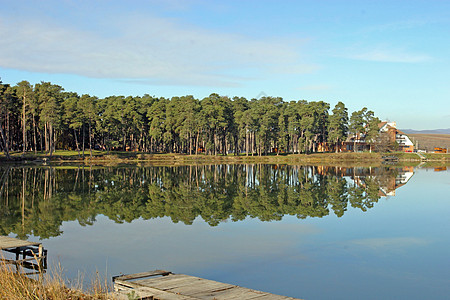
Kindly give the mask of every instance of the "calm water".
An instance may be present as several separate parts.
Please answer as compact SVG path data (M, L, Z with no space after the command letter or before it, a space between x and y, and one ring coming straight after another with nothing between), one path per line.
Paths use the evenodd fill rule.
M149 167L0 167L0 234L42 241L49 254L50 268L60 262L69 280L78 277L80 273L91 274L97 271L106 276L160 269L197 276L279 294L308 299L444 299L450 295L450 172L446 170L399 168L350 168L259 165L216 165L212 166Z

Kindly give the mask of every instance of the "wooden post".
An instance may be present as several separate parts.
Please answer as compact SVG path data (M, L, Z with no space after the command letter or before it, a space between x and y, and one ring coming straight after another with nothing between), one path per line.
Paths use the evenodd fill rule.
M38 264L40 271L43 267L43 262L42 258L43 254L43 248L42 244L39 244L38 249Z

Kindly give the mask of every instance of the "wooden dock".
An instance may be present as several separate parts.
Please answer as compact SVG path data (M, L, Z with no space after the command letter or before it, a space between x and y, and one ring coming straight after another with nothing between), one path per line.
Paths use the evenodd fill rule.
M22 240L6 236L0 236L0 250L11 253L15 253L15 259L8 259L1 255L0 260L6 263L14 264L17 266L21 266L30 269L37 270L41 272L47 268L47 250L44 249L41 243L37 242L31 242L26 240Z
M113 277L114 288L116 297L120 299L127 299L134 297L138 299L161 300L181 300L206 299L210 300L241 299L268 300L275 300L298 299L296 298L286 297L241 287L233 285L181 274L173 274L172 272L161 270L156 270L149 272L118 276Z

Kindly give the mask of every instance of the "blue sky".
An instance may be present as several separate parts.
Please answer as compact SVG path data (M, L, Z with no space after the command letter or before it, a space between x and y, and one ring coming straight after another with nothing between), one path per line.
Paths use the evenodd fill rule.
M14 84L25 79L33 83L48 81L63 86L65 90L102 97L113 95L150 95L166 97L191 94L200 99L214 92L232 97L243 96L250 99L262 94L282 97L286 101L305 99L309 101L324 100L333 106L339 101L343 101L351 112L368 106L380 119L396 121L399 128L431 129L450 128L450 1L202 1L176 0L120 1L77 1L66 0L42 1L0 0L0 76L3 82Z

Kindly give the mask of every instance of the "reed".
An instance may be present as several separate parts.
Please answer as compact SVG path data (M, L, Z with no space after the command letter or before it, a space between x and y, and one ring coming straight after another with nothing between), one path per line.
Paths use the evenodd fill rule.
M108 292L108 285L106 281L102 279L98 272L93 276L90 286L84 290L80 280L72 286L68 287L64 278L63 271L61 267L46 274L40 275L35 278L22 274L18 272L16 266L11 264L6 264L3 260L0 263L0 299L20 300L25 299L63 300L70 299L114 299L113 295Z

